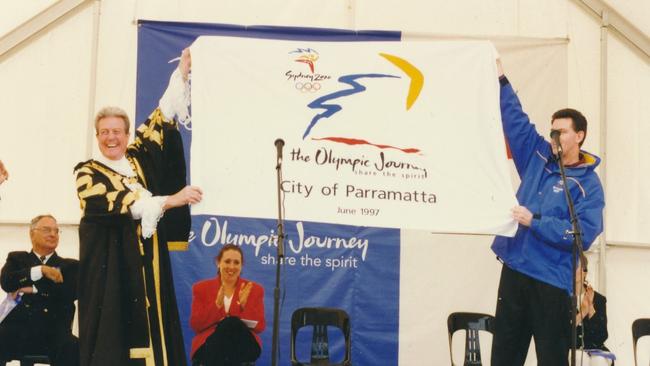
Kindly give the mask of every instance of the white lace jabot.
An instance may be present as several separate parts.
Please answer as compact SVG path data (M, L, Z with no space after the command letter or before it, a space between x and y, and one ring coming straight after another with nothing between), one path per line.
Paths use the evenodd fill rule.
M125 156L118 160L113 160L109 159L102 155L95 159L101 163L107 166L116 172L124 176L129 177L133 177L136 175L131 166L128 160Z

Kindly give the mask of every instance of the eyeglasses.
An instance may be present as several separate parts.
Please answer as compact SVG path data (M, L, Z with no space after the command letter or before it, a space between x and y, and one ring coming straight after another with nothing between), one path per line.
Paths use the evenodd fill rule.
M115 129L103 129L99 130L97 134L100 136L105 137L109 136L112 132L113 135L124 135L126 134L126 130L123 128L117 128Z
M57 235L61 233L61 230L58 228L44 227L40 227L42 228L38 228L32 229L38 231L44 234L51 234L49 233L55 234Z

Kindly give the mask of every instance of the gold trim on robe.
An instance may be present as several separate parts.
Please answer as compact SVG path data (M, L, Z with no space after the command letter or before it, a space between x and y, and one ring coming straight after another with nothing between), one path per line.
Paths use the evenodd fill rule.
M189 243L186 241L168 241L167 243L169 252L170 251L188 251L189 249Z

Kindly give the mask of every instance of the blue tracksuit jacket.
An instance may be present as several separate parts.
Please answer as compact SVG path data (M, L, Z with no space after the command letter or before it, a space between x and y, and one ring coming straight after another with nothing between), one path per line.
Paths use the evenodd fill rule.
M500 104L503 126L521 182L517 195L519 204L528 208L534 215L530 228L520 225L514 238L496 236L491 249L512 269L543 282L565 290L572 294L572 272L571 255L573 236L569 233L572 229L558 164L552 157L552 151L550 143L537 133L535 127L523 111L517 96L506 78L501 78ZM604 194L599 178L594 170L601 160L596 156L582 151L585 163L578 166L566 169L568 188L573 199L582 233L584 249L588 249L598 235L602 232L603 222Z

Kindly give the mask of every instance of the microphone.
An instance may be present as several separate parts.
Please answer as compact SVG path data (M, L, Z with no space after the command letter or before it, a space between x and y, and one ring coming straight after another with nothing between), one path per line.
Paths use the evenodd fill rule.
M277 151L277 158L278 164L281 164L282 162L282 153L283 147L285 143L283 139L279 138L277 138L274 143Z
M551 130L550 134L550 138L553 140L557 140L559 137L561 133L559 130Z
M558 156L559 157L563 152L562 146L561 146L559 138L561 133L561 131L557 130L551 130L550 135L551 140L555 142L556 146L557 146Z

